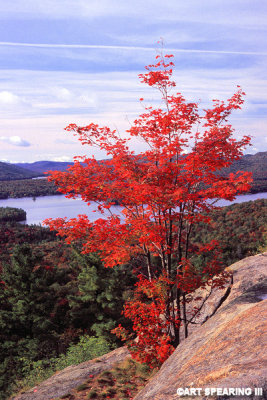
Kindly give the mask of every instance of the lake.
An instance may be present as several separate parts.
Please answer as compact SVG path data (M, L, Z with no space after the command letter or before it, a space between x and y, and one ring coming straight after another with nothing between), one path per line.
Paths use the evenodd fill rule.
M79 214L87 214L90 220L93 221L102 216L102 214L98 212L93 212L96 206L93 202L89 207L79 199L68 199L61 195L56 195L54 196L44 196L33 199L32 197L22 198L12 198L0 200L0 207L12 207L21 208L26 211L27 215L26 224L41 224L44 219L49 218L63 217L72 218L76 217ZM238 196L235 201L231 202L223 200L218 201L217 206L224 206L236 203L240 203L252 200L267 198L267 192L262 193L252 194ZM112 209L114 213L120 213L120 206L113 206Z

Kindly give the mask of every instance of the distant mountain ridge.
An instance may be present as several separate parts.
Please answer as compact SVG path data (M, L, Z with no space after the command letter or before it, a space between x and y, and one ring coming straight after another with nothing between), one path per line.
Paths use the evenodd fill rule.
M249 170L255 174L258 179L265 177L266 180L267 166L267 151L263 152L259 152L253 155L251 154L245 155L239 160L233 163L234 164L230 167L231 171L237 170L241 169L247 171ZM35 172L43 173L49 170L56 170L63 171L67 169L67 167L74 164L73 162L68 162L46 161L38 161L31 163L17 163L13 164L13 165Z
M74 164L73 162L66 162L46 161L36 161L38 162L28 163L19 163L13 164L21 168L34 172L41 174L43 174L47 171L51 170L66 171L67 167Z
M43 176L45 172L51 170L66 171L68 167L74 164L73 162L64 162L50 161L39 161L31 163L15 163L17 164L0 163L0 180L10 180L32 178L38 176ZM236 172L239 170L252 172L254 181L252 186L251 193L261 192L267 192L267 151L265 152L259 152L253 155L249 154L244 156L238 161L234 162L232 166L224 170L222 174L227 174L230 172ZM105 163L105 160L101 161Z

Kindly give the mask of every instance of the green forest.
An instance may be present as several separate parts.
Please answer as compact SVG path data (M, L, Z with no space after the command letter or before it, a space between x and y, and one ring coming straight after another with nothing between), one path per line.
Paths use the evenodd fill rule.
M0 207L0 222L12 222L17 221L17 222L26 220L26 212L22 209L15 208L9 207Z
M56 195L60 194L55 186L53 182L48 182L47 179L25 179L21 180L0 181L0 199L15 198L30 197L34 197L50 195Z
M23 216L23 210L1 208L0 213L0 305L0 398L5 399L13 392L26 385L34 385L37 379L44 379L55 371L74 363L78 363L105 353L121 344L109 331L120 323L130 328L129 321L124 320L121 314L124 301L131 297L135 276L130 272L142 264L142 259L132 259L130 263L113 269L104 267L97 253L82 255L79 241L70 246L48 229L39 226L18 224L18 216ZM210 228L200 223L193 233L193 242L197 243L215 239L219 241L222 251L222 261L226 267L236 261L264 250L266 246L266 213L267 200L257 200L253 202L237 204L214 211Z

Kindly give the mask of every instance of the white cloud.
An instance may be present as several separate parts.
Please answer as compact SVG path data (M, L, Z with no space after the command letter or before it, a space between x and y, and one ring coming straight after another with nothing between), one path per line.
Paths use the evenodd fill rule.
M67 89L63 88L57 89L55 91L54 89L50 92L46 93L46 97L45 102L39 102L37 101L33 103L33 107L45 110L46 109L67 109L72 110L70 109L85 108L95 108L97 104L96 95L90 95L85 92L76 91L81 93L74 93Z
M24 139L19 136L10 136L12 137L1 136L0 139L0 141L5 142L12 145L17 146L24 147L28 147L32 145L28 142L28 141Z
M15 105L19 103L19 101L20 101L18 96L9 91L1 91L0 94L0 103L3 105Z
M71 157L67 156L61 156L59 157L52 157L51 159L52 161L63 162L68 162L72 161L71 162L73 161Z
M60 100L67 101L71 99L72 99L73 95L72 95L71 91L63 87L64 88L54 88L53 92L52 93L54 92L55 96Z

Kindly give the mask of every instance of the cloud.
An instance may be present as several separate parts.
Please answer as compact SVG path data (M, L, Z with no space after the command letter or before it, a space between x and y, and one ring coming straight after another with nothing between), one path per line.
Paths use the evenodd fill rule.
M67 162L71 161L71 162L73 161L71 157L67 156L60 156L58 157L52 157L51 159L52 161L61 162Z
M23 147L27 147L31 146L30 142L18 136L10 136L12 137L1 136L0 139L0 141L5 142L12 145L17 146Z
M20 111L24 112L32 107L30 103L26 101L24 96L19 96L15 94L13 90L18 90L18 84L16 87L16 84L12 85L14 87L10 87L9 82L5 81L7 82L1 82L1 84L2 88L6 86L6 87L9 86L8 90L4 90L0 91L0 106L1 120L3 116L4 117L7 117L7 115L13 115Z
M38 43L30 43L8 42L0 42L0 46L26 47L41 48L66 49L88 49L121 50L127 50L134 51L132 50L141 51L139 50L147 51L151 51L155 52L155 47L134 46L112 45L98 45L76 44L60 44ZM166 47L164 51L170 51L180 53L193 53L206 54L204 53L213 54L221 54L244 55L252 55L267 56L267 51L233 51L221 50L199 49L192 49L170 48Z
M19 103L19 101L20 101L18 96L9 91L1 91L0 94L0 104L5 105L14 105Z
M55 96L59 99L64 101L72 99L72 94L69 89L63 88L55 88L54 90Z
M74 91L68 89L64 87L54 87L49 90L49 93L46 87L46 91L45 96L41 96L41 102L36 101L32 106L41 110L50 110L50 112L60 112L61 109L64 112L80 109L86 108L87 109L95 109L97 105L97 99L95 94L89 94L83 89L79 88L74 88Z

